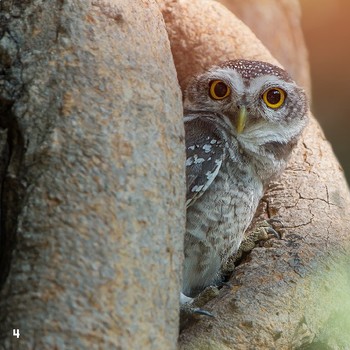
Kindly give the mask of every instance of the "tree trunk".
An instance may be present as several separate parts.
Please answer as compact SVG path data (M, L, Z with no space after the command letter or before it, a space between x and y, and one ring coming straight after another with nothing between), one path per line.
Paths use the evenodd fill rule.
M0 278L0 345L5 349L175 349L178 329L178 309L184 225L184 158L181 99L170 49L160 12L153 0L132 1L122 0L27 0L19 2L3 0L1 4L0 53L1 74L0 85L0 163L1 193ZM228 286L221 289L219 296L205 306L217 315L215 319L203 318L180 334L180 349L344 349L350 344L349 291L350 196L343 174L316 121L312 119L283 177L272 185L262 201L256 218L279 217L284 223L284 234L282 240L273 240L253 250L237 268ZM163 11L180 85L185 88L189 78L207 66L226 59L247 58L279 63L245 25L220 4L211 0L157 0ZM303 42L293 38L295 46L286 46L288 60L280 62L288 69L303 78L307 87L307 62L299 57L304 52ZM292 7L266 25L281 29L280 23L299 23L298 7ZM291 26L290 33L273 29L272 34L284 36L277 44L290 43L296 32ZM278 48L271 44L268 48L277 56ZM277 8L280 2L271 0L269 6ZM13 337L13 329L20 331L20 338Z
M302 86L310 93L311 89L310 72L308 60L308 55L303 36L301 24L301 12L300 5L298 0L243 0L219 0L219 2L226 6L230 10L252 30L272 54L283 66L287 68L290 75Z
M222 288L218 297L207 304L204 308L215 314L216 318L203 317L181 333L179 341L181 350L210 349L217 350L242 349L348 349L350 342L350 277L349 273L350 259L350 196L343 172L315 119L311 115L311 120L297 148L294 152L289 167L280 180L271 185L259 208L256 220L277 216L284 224L282 240L270 240L262 247L255 248L236 269L227 287ZM217 2L208 0L159 0L166 23L181 87L185 88L190 76L199 72L205 67L229 59L241 58L256 59L276 63L275 59L248 28L230 12ZM271 51L281 52L286 49L285 57L290 56L284 63L286 70L294 68L294 73L307 85L309 75L303 40L294 41L297 35L292 26L288 31L279 31L283 23L299 23L299 6L291 7L267 25L277 38L275 43L286 43L283 47L270 47ZM240 3L247 14L249 7L254 14L254 1ZM265 12L278 8L280 1L271 1ZM297 30L300 34L299 24Z
M0 168L1 176L1 280L3 287L0 293L0 349L175 349L178 332L178 310L185 211L184 207L185 189L183 132L181 95L162 16L155 1L101 0L31 0L21 1L3 0L0 5L1 16L0 41L1 75L0 86L1 116ZM19 330L19 338L13 336L13 329Z

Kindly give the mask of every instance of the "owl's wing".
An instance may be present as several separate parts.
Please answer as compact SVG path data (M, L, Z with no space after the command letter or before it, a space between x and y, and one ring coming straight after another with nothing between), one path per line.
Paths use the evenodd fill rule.
M186 162L187 199L186 204L187 207L191 206L198 198L200 198L211 184L217 175L219 171L225 156L225 148L221 140L221 136L209 129L213 126L209 123L199 122L195 120L190 122L185 123L186 137L186 153L187 157Z

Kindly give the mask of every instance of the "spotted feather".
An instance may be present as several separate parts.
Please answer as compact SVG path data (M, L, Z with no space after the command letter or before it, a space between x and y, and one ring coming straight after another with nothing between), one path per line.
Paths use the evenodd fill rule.
M222 277L222 269L231 255L237 251L246 231L252 220L259 202L270 181L277 178L285 168L291 153L307 123L308 117L308 103L304 92L289 76L284 70L265 62L241 60L233 60L209 68L190 80L184 94L184 118L186 135L187 159L186 165L187 193L186 230L184 240L184 259L183 270L182 303L190 303L189 297L195 297L208 286L218 284ZM279 90L284 92L284 101L277 107L263 96L268 90ZM229 94L221 99L216 99L211 90L214 81L221 82L229 88Z
M222 143L220 136L212 123L195 118L188 118L187 123L185 120L186 144L186 171L187 193L187 207L193 204L207 189L211 184L219 172L222 162L226 155L225 148ZM208 130L212 132L209 133L210 136L208 136Z

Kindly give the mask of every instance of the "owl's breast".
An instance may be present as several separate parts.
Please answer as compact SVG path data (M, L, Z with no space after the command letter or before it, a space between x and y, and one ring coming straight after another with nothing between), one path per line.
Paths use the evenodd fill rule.
M245 169L230 161L226 161L222 166L217 176L211 185L199 199L191 206L187 210L187 235L193 236L193 239L206 241L217 251L220 256L232 254L238 249L246 229L252 220L258 204L263 192L263 188L261 182L253 176L255 174L249 168Z

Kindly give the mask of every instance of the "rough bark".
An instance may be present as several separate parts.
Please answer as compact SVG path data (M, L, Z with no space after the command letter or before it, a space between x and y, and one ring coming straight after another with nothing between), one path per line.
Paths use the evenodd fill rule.
M194 1L190 4L188 0L181 1L175 0L157 0L160 6L166 23L180 86L184 90L191 76L197 74L209 65L216 64L229 59L242 58L261 60L267 59L274 64L280 65L251 31L238 18L231 16L229 11L223 6L213 1L208 0L200 1Z
M294 153L288 168L280 180L271 185L258 210L257 219L279 217L284 224L282 240L271 240L262 247L254 249L236 269L228 287L223 287L217 297L204 307L214 313L216 318L204 317L183 331L179 340L181 349L345 349L349 345L350 281L349 269L350 263L350 196L343 172L315 119L311 115L311 121ZM209 65L225 59L238 57L259 59L275 63L274 59L250 30L223 6L213 1L176 0L165 0L161 2L181 87L185 88L189 77ZM272 28L279 28L280 23L291 21L299 14L290 9L279 17L274 19ZM297 51L289 51L290 62L294 62ZM307 70L307 62L302 61L300 70ZM301 40L294 45L305 49ZM289 71L289 63L285 62L285 68ZM270 6L275 6L279 1L274 1Z
M181 95L162 16L155 1L101 0L35 0L17 1L3 0L0 5L1 16L0 41L1 75L0 86L1 115L0 152L2 184L1 211L2 217L1 234L1 279L4 283L0 296L0 349L175 349L178 332L178 305L184 225L184 157ZM20 329L20 339L12 336L12 329Z
M243 1L239 0L218 0L223 4L247 25L251 29L270 51L275 58L285 67L287 67L290 75L302 86L310 93L311 89L310 73L308 61L308 54L305 45L301 25L301 12L300 5L298 0L247 0Z

